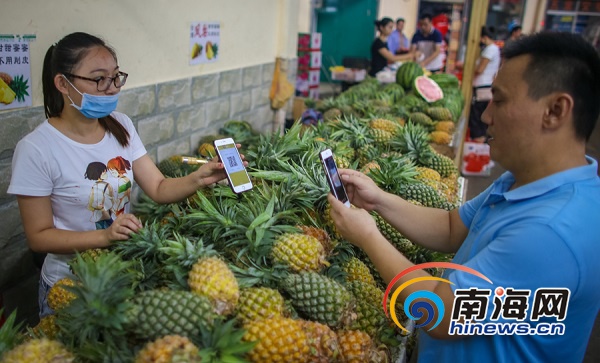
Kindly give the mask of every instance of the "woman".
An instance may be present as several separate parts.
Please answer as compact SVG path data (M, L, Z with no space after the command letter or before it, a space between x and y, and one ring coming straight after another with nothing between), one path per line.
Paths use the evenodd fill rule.
M378 37L373 42L371 46L371 67L368 75L375 76L380 71L388 65L386 64L400 61L407 61L414 60L414 54L394 55L387 47L387 42L389 35L394 31L394 23L392 19L386 17L378 21L374 21L379 33Z
M114 241L127 239L143 225L129 210L129 203L124 203L122 212L104 229L96 230L95 221L89 217L89 193L98 180L85 175L87 166L93 162L109 163L112 159L125 160L132 166L119 168L119 176L107 179L115 192L124 179L135 180L144 192L157 203L170 203L182 200L201 188L225 178L222 163L215 161L206 164L193 173L181 178L165 178L148 155L130 119L125 115L115 111L120 89L127 81L127 74L120 70L115 52L103 40L85 33L72 33L48 49L43 64L42 80L46 120L18 143L14 154L12 179L7 193L16 194L29 247L34 251L48 254L42 268L40 284L40 316L51 314L46 302L47 291L56 281L69 275L68 263L74 252L109 246Z
M469 131L472 141L482 143L487 140L487 125L481 121L481 116L492 98L491 87L492 83L499 68L501 60L501 55L499 47L494 42L494 29L483 27L481 33L481 45L483 49L479 58L476 63L475 76L473 82L473 97L469 119Z

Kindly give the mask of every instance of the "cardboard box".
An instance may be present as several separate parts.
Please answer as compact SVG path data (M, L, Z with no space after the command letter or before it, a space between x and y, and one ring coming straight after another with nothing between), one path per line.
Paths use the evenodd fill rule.
M319 86L311 86L309 89L309 98L311 98L315 100L318 100L319 98Z
M322 51L298 51L298 69L320 69L321 65Z
M293 103L292 112L292 116L294 120L294 121L299 119L302 117L302 113L306 110L305 102L305 98L303 97L295 97Z
M322 37L321 33L298 33L298 50L321 50Z
M362 69L345 68L343 71L332 71L332 80L336 80L350 82L359 82L363 81L366 76L366 70Z
M309 86L318 86L320 82L320 71L318 70L310 70L309 72L308 83L309 81Z

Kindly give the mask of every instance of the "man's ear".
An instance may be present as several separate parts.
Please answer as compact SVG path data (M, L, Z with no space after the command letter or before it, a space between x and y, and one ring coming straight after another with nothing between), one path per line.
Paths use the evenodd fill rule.
M58 91L62 93L63 94L68 95L69 91L68 89L69 85L67 81L64 76L65 75L60 74L56 74L54 78L54 84Z
M566 93L556 93L549 96L546 110L544 115L543 126L546 129L553 130L561 127L564 123L568 122L572 119L574 103L572 96Z

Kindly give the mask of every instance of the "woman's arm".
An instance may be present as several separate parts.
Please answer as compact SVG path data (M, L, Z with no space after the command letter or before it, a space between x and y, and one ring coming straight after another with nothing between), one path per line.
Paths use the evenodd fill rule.
M414 60L414 54L410 53L407 54L397 55L394 54L386 48L384 47L383 47L378 50L379 52L384 58L390 62L396 62L409 61Z
M119 217L108 229L89 231L70 231L58 229L54 226L53 214L50 196L37 197L17 195L17 199L25 232L29 247L34 251L45 253L68 254L93 248L107 247L111 241L128 239L130 234L138 230L141 226L140 222L131 214L125 214Z

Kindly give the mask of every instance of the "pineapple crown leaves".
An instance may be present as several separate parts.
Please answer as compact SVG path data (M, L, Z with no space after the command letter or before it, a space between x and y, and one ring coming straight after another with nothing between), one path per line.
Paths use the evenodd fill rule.
M180 289L189 289L187 281L189 272L195 263L202 257L209 257L214 256L218 253L212 249L212 245L204 246L202 239L192 240L178 234L174 234L174 239L165 241L164 245L158 249L163 255L164 260L163 264L165 272L172 275L172 278L166 278L167 282L173 284Z
M0 359L7 352L11 350L18 345L23 341L24 337L23 335L19 333L23 324L22 322L16 323L16 315L17 313L15 309L9 316L4 323L0 328ZM0 309L0 316L2 316L4 312L4 309Z
M278 264L268 267L260 266L253 261L249 261L250 265L246 269L233 265L228 266L233 272L240 287L241 288L245 288L257 286L266 287L277 289L280 282L288 276L290 272L288 267L280 264Z
M127 354L129 350L126 344L126 333L124 328L128 323L128 317L132 307L129 300L133 295L132 283L134 276L129 270L130 263L122 260L117 254L111 252L99 256L96 261L85 260L78 254L76 258L77 263L72 266L74 272L78 279L76 285L64 287L75 294L76 298L66 307L58 312L56 322L60 329L60 338L68 347L92 360L98 360L97 351L91 348L97 345L100 340L103 346L102 353L119 357Z
M407 123L402 129L390 142L392 147L414 160L419 165L428 165L429 161L433 156L432 152L429 145L429 138L428 131L421 125L411 123Z
M398 195L403 185L418 182L415 178L418 173L414 164L411 160L405 157L397 158L391 157L387 157L379 160L380 168L371 169L368 174L379 187L388 192Z
M203 347L199 353L203 363L249 363L242 357L253 349L257 342L245 342L242 339L246 331L235 327L236 323L235 318L225 322L219 319L214 321L213 327L200 326L200 339L194 338L196 344Z
M352 140L351 145L354 149L358 149L365 146L365 145L373 143L374 139L370 136L368 124L362 120L352 116L348 117L343 115L339 122L332 124L333 131L330 137L335 141Z
M150 222L159 221L163 218L170 212L172 212L173 204L161 204L157 203L144 193L141 194L136 203L134 203L132 207L135 214L139 216L143 221Z

